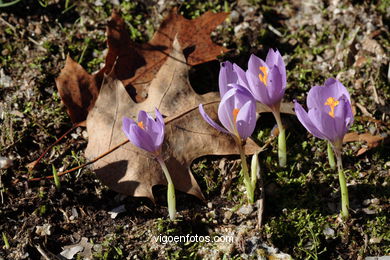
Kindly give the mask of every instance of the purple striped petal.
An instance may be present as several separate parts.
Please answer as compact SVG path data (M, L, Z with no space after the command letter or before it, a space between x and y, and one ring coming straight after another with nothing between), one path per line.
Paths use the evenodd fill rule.
M313 123L311 119L308 114L299 103L294 100L294 108L298 119L305 128L313 135L318 138L322 139L326 139L326 138Z
M229 134L230 134L229 131L226 130L212 120L204 110L203 105L204 104L200 104L199 107L199 111L204 120L214 128L218 130L219 131Z
M245 139L252 135L256 125L256 104L254 100L249 100L241 108L239 112L238 113L236 123L237 130L239 134L242 139Z
M233 69L233 66L231 62L227 61L226 62L222 62L221 65L219 75L219 87L220 95L222 98L224 94L229 90L228 85L229 84L233 83L237 83L238 79L236 73Z

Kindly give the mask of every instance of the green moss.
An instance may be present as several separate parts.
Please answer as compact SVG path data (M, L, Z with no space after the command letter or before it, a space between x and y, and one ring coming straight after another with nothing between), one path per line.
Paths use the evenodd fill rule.
M269 238L269 240L283 251L291 253L295 259L318 259L324 252L328 250L323 244L325 238L323 231L327 224L327 218L316 212L310 212L306 209L292 209L284 212L281 216L272 218L265 226L265 232Z

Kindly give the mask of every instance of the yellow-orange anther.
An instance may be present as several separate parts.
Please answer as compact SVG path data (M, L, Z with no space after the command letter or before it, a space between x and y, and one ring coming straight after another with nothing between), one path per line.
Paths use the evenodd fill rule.
M338 102L334 97L329 97L326 101L324 105L329 106L331 110L330 109L329 115L333 118L335 117L334 112L335 107L339 104L339 100Z
M259 69L262 73L263 74L259 73L258 76L260 81L264 83L265 86L267 86L267 80L268 74L267 67L263 66L260 66Z
M236 108L235 108L232 113L233 115L234 125L236 123L238 112L239 114L240 109Z
M138 126L142 129L144 129L144 126L142 121L140 121L139 123L138 121Z

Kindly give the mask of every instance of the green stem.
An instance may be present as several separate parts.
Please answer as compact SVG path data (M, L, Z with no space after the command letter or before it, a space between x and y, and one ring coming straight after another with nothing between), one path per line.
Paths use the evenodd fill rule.
M343 219L348 219L349 215L349 203L348 188L347 188L345 176L342 163L341 150L341 144L336 144L334 147L334 151L336 155L339 178L339 179L341 194L341 204L342 210L341 214Z
M53 179L55 184L55 188L56 186L57 190L60 190L61 188L61 183L59 178L58 173L54 165L52 165Z
M329 165L330 165L331 169L335 170L336 168L336 162L335 162L333 150L330 142L328 140L327 145L327 149Z
M279 132L278 139L278 150L279 166L281 167L285 167L287 162L286 142L285 132L280 115L280 113L279 109L273 109L273 114L277 123L278 128Z
M168 203L168 208L170 219L173 220L175 219L176 211L176 207L175 190L174 185L168 170L165 163L161 157L156 157L157 161L159 162L161 166L168 183L167 197Z
M253 186L250 178L248 172L248 167L245 154L244 148L242 143L240 139L238 138L236 138L236 142L238 146L241 160L242 165L242 169L241 172L244 178L244 185L246 186L248 202L251 204L255 203L254 202L254 186Z

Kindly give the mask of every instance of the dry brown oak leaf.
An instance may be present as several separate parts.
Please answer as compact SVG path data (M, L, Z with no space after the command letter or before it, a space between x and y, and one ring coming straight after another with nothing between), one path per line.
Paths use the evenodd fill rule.
M139 45L131 42L130 38L129 31L124 21L118 13L113 12L112 16L107 28L107 32L109 51L106 58L106 65L102 72L109 74L114 73L114 78L120 79L135 100L139 102L144 100L148 92L148 86L162 65L166 60L171 52L173 41L176 35L186 55L188 64L193 66L213 60L219 55L227 51L227 49L212 42L210 34L214 29L226 19L228 13L217 13L207 12L201 16L193 20L189 20L178 14L175 7L163 21L151 40L148 43Z
M113 77L122 81L133 99L139 102L143 101L148 93L148 86L168 57L171 52L173 40L176 34L181 45L187 54L187 63L192 66L213 60L219 55L227 51L224 47L215 44L211 41L210 34L217 26L225 20L227 13L217 13L207 12L198 18L191 20L186 19L182 16L177 14L177 10L173 9L170 14L166 17L153 37L147 44L136 44L131 41L128 29L124 21L117 12L113 12L107 27L107 37L108 51L104 68L94 75L90 75L78 64L69 57L56 82L61 98L67 109L73 123L84 121L94 104L101 85L104 74L109 74Z
M365 153L369 150L374 148L378 146L383 142L385 141L385 137L380 136L376 135L372 135L368 133L359 134L355 132L350 132L345 135L343 141L344 143L351 142L355 142L357 141L362 142L366 142L367 147L362 147L356 154L356 156L359 156Z
M189 170L189 166L194 159L206 155L218 155L237 154L238 150L233 140L230 136L217 131L205 122L198 111L199 102L205 104L205 110L213 119L217 121L217 109L219 102L219 93L209 93L201 96L194 92L188 81L188 66L177 41L176 42L170 56L161 68L150 86L148 98L143 103L135 103L127 93L121 81L109 77L105 79L95 105L88 115L87 122L87 128L89 140L86 152L86 157L91 160L122 143L127 139L122 130L122 120L124 116L136 119L139 111L144 110L153 114L156 106L166 118L165 140L163 146L163 157L171 174L176 189L203 199L203 195L195 179ZM134 146L130 143L126 143L93 164L93 168L101 181L113 190L123 194L139 197L147 197L153 200L152 187L159 184L166 185L166 180L159 164L146 152ZM245 149L247 154L252 154L260 149L252 140L248 139ZM290 105L282 105L282 112L293 113ZM259 104L258 111L263 112L270 112Z

